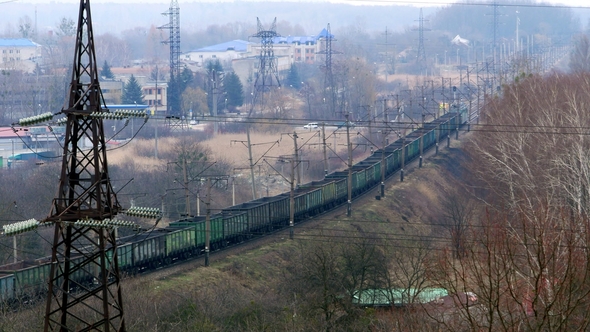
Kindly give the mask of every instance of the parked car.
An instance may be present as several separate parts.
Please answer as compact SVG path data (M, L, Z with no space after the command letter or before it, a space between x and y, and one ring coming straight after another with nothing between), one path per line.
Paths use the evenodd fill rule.
M302 127L305 129L317 129L318 127L318 123L309 123L305 125Z

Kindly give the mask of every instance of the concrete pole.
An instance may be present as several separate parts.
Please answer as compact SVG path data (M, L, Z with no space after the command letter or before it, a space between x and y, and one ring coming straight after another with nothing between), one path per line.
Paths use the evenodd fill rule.
M247 127L247 140L249 157L250 169L252 186L252 190L253 200L257 199L256 189L254 173L254 166L253 162L251 145L250 132L250 124L248 124Z
M352 195L352 146L350 140L350 126L349 115L347 112L346 117L347 144L348 154L348 189L347 212L347 216L351 218L352 210L352 201L351 203Z
M205 266L209 266L210 241L210 233L211 228L210 221L210 209L211 179L207 177L207 188L206 211L206 228L205 251Z
M326 134L325 136L325 123L322 123L322 135L323 147L324 167L324 172L325 176L328 174L329 170L329 165L327 157Z
M292 240L294 237L294 212L295 208L294 197L294 192L295 170L295 160L291 160L291 168L290 189L290 214L289 219L290 239Z

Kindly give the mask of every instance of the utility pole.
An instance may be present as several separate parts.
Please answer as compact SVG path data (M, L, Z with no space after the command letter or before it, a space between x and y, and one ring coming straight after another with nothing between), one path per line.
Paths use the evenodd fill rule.
M254 165L252 154L252 148L250 134L250 124L248 124L247 127L247 145L249 156L249 162L251 179L252 187L252 195L254 200L257 199L256 186L255 182L254 169L255 163Z
M298 167L299 159L298 147L297 140L298 136L296 132L294 131L293 133L294 149L295 163L297 163L296 167L297 175L297 187L300 185L301 181L300 167Z
M347 211L347 216L351 218L352 210L352 154L352 146L350 140L350 128L349 113L345 113L346 123L347 138L348 160L348 166L347 164L348 170L348 190Z
M157 63L156 66L156 74L155 87L156 91L155 100L154 118L157 118L158 108L158 101L159 91L158 87L159 71ZM158 122L154 120L155 145L155 149L154 154L156 161L158 158Z
M212 99L213 97L212 104L213 108L214 126L213 136L217 136L218 134L218 117L217 86L217 76L218 76L217 72L214 68L212 71L213 80Z
M243 141L233 140L230 143L238 142L241 143L248 148L249 159L249 166L252 184L252 188L253 200L257 199L256 187L254 173L254 167L258 162L263 157L277 144L279 143L278 141L262 143L254 144L251 143L250 134L250 124L248 124L246 128L247 128L247 141ZM268 144L272 143L272 144L268 150L256 161L254 161L252 153L252 146L264 144Z
M189 218L191 214L191 206L188 185L187 167L186 163L186 154L183 158L182 165L185 194L186 206L185 213L186 211L186 217Z
M406 131L404 127L402 135L401 159L400 178L400 182L403 182L404 178L405 157L405 143Z
M295 160L291 160L291 165L290 186L290 212L289 221L290 237L291 241L294 237L294 212L295 208L294 197L294 183L295 179L294 178L296 157Z
M206 204L206 227L205 250L205 266L209 266L210 243L211 230L210 219L210 204L211 198L210 200L211 192L211 178L207 176L207 196L205 204Z
M323 122L322 125L322 134L323 148L324 168L324 174L325 176L328 175L329 171L329 165L327 155L327 147L325 131L325 122Z
M380 190L380 194L381 198L385 197L384 185L385 177L385 156L386 138L387 134L385 129L388 125L387 120L387 116L384 128L382 131L382 139L381 160L381 177Z

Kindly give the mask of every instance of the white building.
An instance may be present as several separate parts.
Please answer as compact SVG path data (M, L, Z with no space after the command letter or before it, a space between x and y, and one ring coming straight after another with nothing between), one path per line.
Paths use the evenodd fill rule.
M202 68L207 61L212 61L219 60L223 66L229 65L232 60L243 57L247 52L249 42L242 40L235 40L231 41L206 47L184 53L181 58L181 61L191 67L198 67L192 70L198 70L198 68Z
M0 68L8 70L22 70L26 72L33 72L38 62L41 60L41 48L39 44L35 43L29 39L21 38L13 38L11 39L0 39Z

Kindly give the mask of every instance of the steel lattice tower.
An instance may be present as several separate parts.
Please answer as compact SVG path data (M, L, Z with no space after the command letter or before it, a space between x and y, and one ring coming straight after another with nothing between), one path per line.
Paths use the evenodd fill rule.
M331 33L330 23L328 23L326 30L326 36L322 36L321 38L324 42L324 50L317 53L325 55L325 64L321 67L324 71L324 91L328 93L329 99L329 103L331 114L335 114L336 110L336 91L335 91L332 62L332 54L337 54L340 52L334 52L332 48L332 41L336 40Z
M417 30L419 31L419 41L417 55L417 63L419 67L421 73L426 69L427 65L424 42L424 31L430 31L430 29L425 29L424 26L424 22L429 20L425 20L424 21L422 7L420 10L420 14L418 22L419 22L419 26Z
M259 65L254 84L254 95L252 103L252 110L259 97L262 105L262 99L263 93L267 91L272 87L280 87L280 83L278 73L277 59L274 55L273 44L273 38L281 36L276 31L276 17L274 20L269 29L264 29L258 17L257 20L257 33L251 37L256 38L260 38L260 42L261 46L259 58Z
M50 215L42 222L55 222L51 272L49 282L44 331L125 331L114 229L110 228L79 226L78 220L91 220L102 221L113 218L121 209L110 182L107 163L103 121L97 114L107 112L99 84L89 0L80 0L80 6L72 78L68 91L68 104L61 112L67 119L63 155L63 161L57 197L53 201ZM83 148L86 142L90 142L90 149Z
M180 9L177 0L171 0L170 6L167 12L161 14L169 17L169 23L157 28L160 29L169 29L169 39L162 42L169 45L170 53L170 57L169 61L170 67L170 81L173 85L179 77L181 72L180 59ZM180 110L171 110L172 105L169 101L167 104L167 111L168 115L179 115Z

